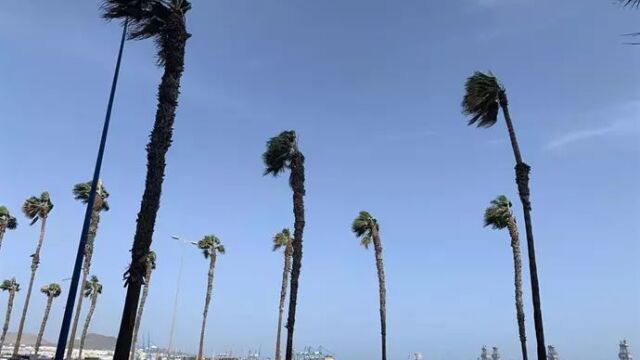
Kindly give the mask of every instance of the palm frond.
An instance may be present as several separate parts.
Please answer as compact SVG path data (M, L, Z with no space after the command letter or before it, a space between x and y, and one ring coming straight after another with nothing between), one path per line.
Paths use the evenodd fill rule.
M202 250L205 258L209 258L215 252L222 254L225 254L225 249L221 242L219 238L214 235L206 235L197 243L197 247Z
M0 290L5 291L13 291L18 292L20 289L20 285L16 282L15 278L11 278L13 279L9 279L3 280L0 284Z
M61 294L62 290L59 284L55 283L51 283L51 284L46 285L41 288L41 292L47 296L48 297L57 297Z
M356 236L361 239L361 244L367 249L370 243L371 243L374 229L377 229L378 225L377 221L371 214L366 211L360 211L358 216L354 220L351 227Z
M281 248L285 248L291 243L292 239L290 232L288 228L285 228L281 231L274 235L273 240L273 251L277 251Z
M73 189L74 199L80 201L85 204L88 202L91 190L91 182L87 182L75 184ZM102 203L101 210L105 211L109 211L109 205L106 199L110 196L108 192L101 181L99 181L96 191L96 197L100 197Z
M492 200L489 207L485 210L484 217L484 227L490 226L494 229L503 229L507 227L510 219L512 217L511 208L512 204L505 195L499 195L496 199Z
M640 7L640 0L617 0L624 6L639 7Z
M496 123L501 99L505 96L505 90L494 75L490 71L487 74L477 71L473 75L468 78L465 84L465 93L462 103L463 114L470 116L468 125L475 125L478 127L491 127Z
M147 264L152 268L150 269L155 269L156 267L156 262L157 256L155 252L151 250L148 254L147 257Z
M276 176L291 167L291 160L298 151L295 131L290 131L283 131L277 136L273 137L268 140L266 145L267 149L262 156L265 167L264 175L270 174Z
M0 227L3 227L7 229L11 229L12 230L17 228L18 222L17 224L17 219L11 215L8 209L4 206L0 206Z
M53 208L54 206L50 199L49 192L44 192L38 197L32 196L25 201L22 207L22 210L26 217L32 220L31 225L38 221L38 219L46 217Z

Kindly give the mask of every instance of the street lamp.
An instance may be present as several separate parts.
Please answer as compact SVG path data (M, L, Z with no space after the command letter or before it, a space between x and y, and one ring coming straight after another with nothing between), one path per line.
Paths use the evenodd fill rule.
M172 320L170 330L170 335L169 344L167 350L167 355L171 354L171 351L173 343L175 327L177 308L182 275L184 256L184 251L185 247L184 245L188 244L197 245L197 243L192 241L188 241L178 236L174 235L170 237L174 240L178 240L182 243L181 250L180 263L179 267L177 284L175 296L173 309Z

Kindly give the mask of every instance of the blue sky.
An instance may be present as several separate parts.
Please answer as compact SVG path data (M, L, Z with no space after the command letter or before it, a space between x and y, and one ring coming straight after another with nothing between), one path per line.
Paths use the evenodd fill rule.
M377 288L373 252L362 249L348 227L359 210L366 209L380 219L388 289L389 358L400 359L415 351L430 359L475 359L482 345L501 347L504 359L519 358L512 285L512 262L507 233L482 228L482 212L490 200L502 192L516 201L512 155L503 122L490 129L468 128L459 108L465 78L475 70L493 70L506 85L524 159L533 166L531 185L546 336L564 358L602 359L616 356L618 341L624 338L640 349L639 184L640 147L639 48L623 45L621 34L639 30L638 12L604 1L462 0L445 2L369 0L327 1L195 1L187 19L190 32L181 97L153 245L159 257L141 330L158 344L167 345L180 246L169 238L173 233L194 240L213 232L224 241L229 253L219 259L206 343L207 353L263 347L263 353L273 353L282 256L270 251L271 234L292 223L291 196L286 179L262 177L261 155L266 139L285 129L297 129L307 161L307 223L296 332L296 346L323 345L345 360L377 357L379 346ZM0 201L19 217L20 228L7 234L0 253L0 277L15 276L26 288L30 260L38 232L19 212L22 201L47 189L56 205L51 215L36 285L68 278L81 226L83 206L72 199L72 185L90 178L119 38L119 25L102 21L95 1L44 2L9 0L0 14L1 119L0 152L4 154ZM145 174L145 147L155 111L155 92L162 71L155 66L152 42L127 42L102 178L111 194L111 211L103 216L92 270L105 285L90 331L116 335L124 296L121 277L127 265ZM207 263L195 249L187 251L176 342L183 349L195 351L206 283ZM36 333L45 298L35 293L25 330ZM45 338L56 340L64 302L55 304ZM533 357L534 339L528 280L525 289L529 345ZM11 330L16 328L25 292L17 298Z

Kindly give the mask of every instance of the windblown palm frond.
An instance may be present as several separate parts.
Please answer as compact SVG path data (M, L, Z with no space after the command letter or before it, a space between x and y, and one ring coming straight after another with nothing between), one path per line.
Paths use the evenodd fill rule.
M640 7L640 0L618 0L623 6Z
M293 239L288 228L285 228L281 231L274 235L273 240L273 251L276 251L282 248L285 248L292 243Z
M222 254L225 254L225 249L221 242L219 238L214 235L205 235L197 244L198 248L201 249L205 258L209 258L214 252Z
M361 244L367 249L372 241L373 231L378 229L378 224L376 219L372 217L372 215L366 211L360 211L359 215L355 218L352 224L352 231L355 233L357 237L361 239Z
M50 199L49 192L44 192L38 197L32 196L25 201L22 207L22 210L26 217L32 220L31 225L32 225L40 219L46 217L53 208L54 206Z
M147 256L147 263L150 264L152 270L156 268L156 254L154 251L150 251Z
M467 125L476 124L477 127L491 127L496 123L500 105L500 101L505 98L505 90L494 75L490 71L486 74L481 72L476 71L473 75L468 78L465 84L465 94L462 103L463 113L471 117Z
M91 189L91 182L84 183L79 183L74 186L73 190L74 198L80 201L85 204L88 202ZM109 194L101 181L99 181L96 191L96 196L100 197L102 201L102 205L100 210L107 211L109 210L109 205L106 200L109 196Z
M12 229L10 230L16 229L17 225L18 225L17 220L16 218L11 215L8 209L4 206L0 206L0 227L3 227L7 229Z
M297 145L297 140L295 131L284 131L277 136L273 137L267 141L267 149L262 156L266 169L265 167L264 175L270 174L276 176L290 168L291 164L291 160L294 155L299 153Z
M11 278L13 279L7 279L3 281L0 284L0 290L5 291L13 291L18 292L20 289L20 285L16 282L15 278Z
M507 197L503 195L500 195L495 199L491 201L491 206L485 210L484 219L484 227L490 226L494 229L503 229L508 226L509 219L512 217L511 208L512 204Z
M62 290L59 284L55 283L51 283L51 284L46 285L41 288L41 292L47 296L48 297L57 297L61 294Z
M86 297L93 295L101 294L103 286L101 285L97 276L93 275L90 279L89 281L85 281L84 287L84 291L83 295Z

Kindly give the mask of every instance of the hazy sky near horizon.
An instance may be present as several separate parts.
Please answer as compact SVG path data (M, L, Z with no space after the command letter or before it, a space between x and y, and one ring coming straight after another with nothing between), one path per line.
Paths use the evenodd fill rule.
M380 219L386 269L389 358L402 359L416 351L433 360L468 360L477 357L482 345L499 346L505 360L519 358L513 294L512 261L507 232L482 228L482 212L493 197L504 193L516 203L518 221L522 217L513 177L513 157L502 120L492 129L469 128L460 110L464 79L475 70L493 70L506 86L523 156L530 165L534 223L546 337L565 359L599 360L616 357L618 341L626 337L640 355L640 226L640 102L639 47L625 46L622 34L640 30L640 11L620 8L611 1L491 0L425 1L355 0L213 1L195 0L188 16L189 39L180 101L153 246L159 256L140 333L159 345L167 346L180 250L173 233L195 241L209 232L220 236L229 253L219 258L206 340L206 352L261 350L273 354L282 263L281 254L271 252L271 235L285 226L292 226L291 193L285 178L262 177L265 140L285 129L297 129L307 161L307 223L296 329L296 347L323 345L344 360L374 359L379 352L378 297L373 252L364 250L350 231L350 222L364 208ZM91 178L120 32L119 24L102 21L96 1L43 1L5 0L0 13L0 153L4 154L0 199L19 219L19 228L6 234L0 253L0 278L15 276L25 289L17 296L10 331L16 330L26 291L30 258L39 232L19 212L25 198L48 189L56 206L49 220L36 286L70 277L84 209L71 195L72 185ZM111 210L102 216L92 270L105 284L90 331L116 336L124 297L122 275L127 265L146 172L145 147L154 116L161 69L155 66L152 41L127 42L102 178L110 193ZM175 343L183 350L196 351L206 283L207 262L195 248L187 249ZM25 331L36 333L42 314L45 297L34 292ZM63 281L63 296L55 302L45 339L56 340L68 283ZM535 350L528 272L525 267L526 314L530 356Z

